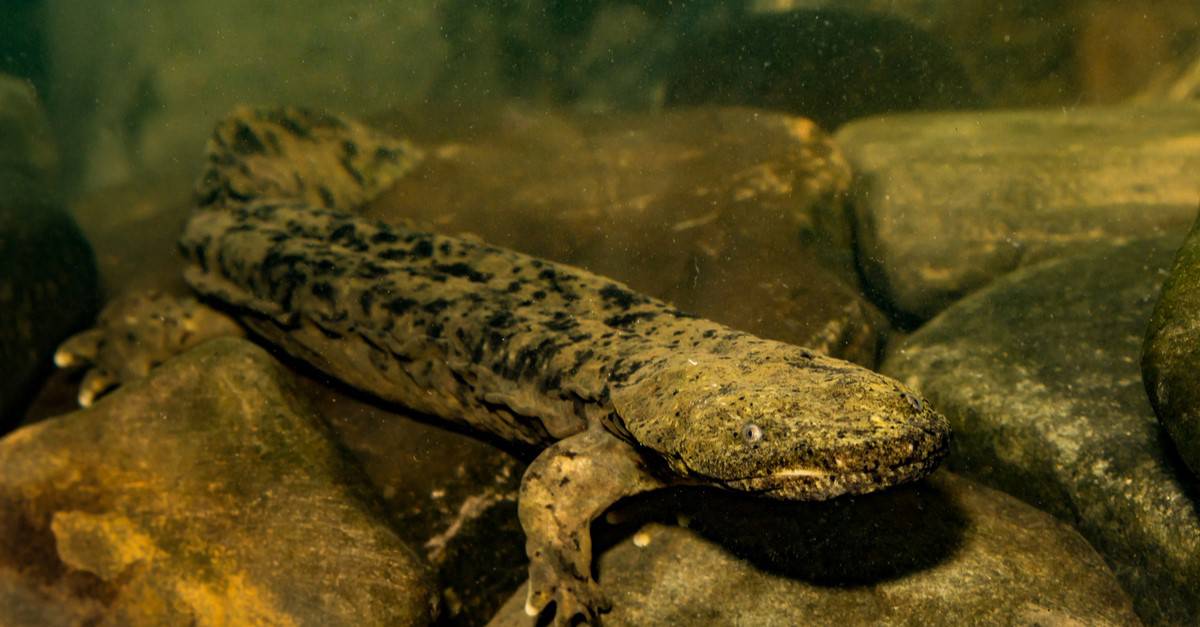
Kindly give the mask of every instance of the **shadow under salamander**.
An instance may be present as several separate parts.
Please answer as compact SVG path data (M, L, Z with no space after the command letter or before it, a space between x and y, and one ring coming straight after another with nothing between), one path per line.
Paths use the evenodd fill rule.
M822 585L857 585L878 583L927 569L949 559L961 545L968 519L954 498L937 482L923 481L867 495L844 497L822 502L792 502L771 500L715 489L690 487L665 490L627 499L615 506L623 520L616 525L600 524L592 526L596 556L634 532L647 522L658 521L674 524L679 514L688 517L688 528L765 572Z

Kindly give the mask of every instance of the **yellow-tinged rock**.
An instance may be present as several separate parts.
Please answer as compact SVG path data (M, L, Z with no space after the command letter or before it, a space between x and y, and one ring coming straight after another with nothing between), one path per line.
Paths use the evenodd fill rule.
M292 377L262 350L240 339L210 342L163 365L147 379L112 394L88 409L27 427L0 440L0 601L0 624L36 624L47 619L65 623L241 625L425 624L432 620L437 604L426 567L378 515L374 497L356 466L347 463L318 416L291 392Z

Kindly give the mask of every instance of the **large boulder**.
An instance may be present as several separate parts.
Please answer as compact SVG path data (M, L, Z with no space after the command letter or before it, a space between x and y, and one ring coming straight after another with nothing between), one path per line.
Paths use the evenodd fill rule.
M436 599L425 564L393 532L359 468L348 461L322 421L293 391L293 378L263 350L239 339L213 341L162 365L149 378L117 391L88 409L28 426L0 440L0 600L0 623L47 620L64 624L293 624L300 625L426 624L435 617Z
M6 372L0 383L0 434L14 426L39 381L51 369L51 355L58 342L91 321L98 306L98 283L92 251L72 218L59 201L57 189L57 154L47 123L32 88L26 82L0 74L0 313L0 361Z
M1147 331L1141 363L1147 393L1159 419L1174 442L1176 449L1194 473L1200 474L1200 363L1200 222L1196 223L1178 252L1169 275L1165 281Z
M1192 476L1180 462L1146 398L1139 367L1143 333L1180 237L1172 236L1119 245L1099 245L1090 251L1022 269L952 306L908 338L887 357L882 371L918 388L951 422L955 437L948 465L1039 507L1076 526L1111 565L1144 620L1154 624L1192 623L1200 613L1200 521Z
M900 316L918 320L927 319L957 299L1018 267L1078 250L1096 242L1119 242L1186 227L1194 216L1200 192L1200 104L1063 111L1057 110L889 116L848 124L835 136L855 171L854 210L858 220L859 258L871 287Z
M605 625L879 625L1045 624L1064 625L1138 625L1138 621L1123 591L1095 551L1075 531L1016 499L942 471L928 481L867 496L822 503L780 503L715 492L648 496L643 502L666 498L669 506L688 527L653 522L642 527L643 518L625 513L616 545L599 557L599 581L613 608L603 619ZM524 585L492 621L491 627L528 626L534 621L523 613Z

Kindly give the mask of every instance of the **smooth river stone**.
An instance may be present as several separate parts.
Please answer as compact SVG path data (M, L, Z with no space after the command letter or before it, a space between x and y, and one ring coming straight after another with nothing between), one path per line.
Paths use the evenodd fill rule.
M1076 532L1051 517L1007 495L943 471L924 482L862 497L838 499L824 503L790 503L751 499L721 492L696 490L675 492L674 502L653 511L674 511L688 528L656 522L643 525L643 516L609 530L618 542L599 559L599 582L612 604L611 612L602 616L604 625L956 625L971 624L1138 625L1130 603L1101 558ZM526 627L534 623L524 612L525 590L522 586L489 625L493 627Z
M1110 564L1145 621L1152 624L1191 624L1200 613L1200 515L1197 510L1195 479L1179 459L1147 400L1138 365L1145 329L1180 237L1163 237L1121 245L1098 245L1092 251L1021 269L951 307L908 338L886 359L882 371L918 388L951 422L955 437L947 465L1023 499L1076 526Z
M904 115L867 119L844 126L835 138L855 170L854 198L860 261L869 285L896 314L911 321L928 319L960 297L1021 266L1078 251L1094 243L1120 243L1186 228L1196 213L1200 185L1200 102L1172 105L1087 109Z
M88 409L25 427L0 440L0 601L0 622L63 618L64 624L282 624L305 625L426 624L434 618L437 602L426 565L395 535L359 467L349 462L320 418L295 394L293 377L263 350L243 340L225 339L207 343L160 366L146 379L120 389Z
M1147 393L1158 417L1170 435L1177 450L1194 473L1200 474L1200 366L1200 222L1196 223L1178 253L1153 313L1143 349L1141 365Z
M860 292L853 254L852 227L843 205L851 174L840 152L815 124L803 118L761 111L712 107L653 115L581 116L507 108L471 113L463 119L445 113L435 123L446 131L431 134L428 117L393 120L387 127L396 134L413 136L426 150L427 160L369 207L366 215L386 221L404 217L426 222L442 233L470 233L490 242L613 277L684 310L765 337L806 346L869 366L873 364L888 324Z

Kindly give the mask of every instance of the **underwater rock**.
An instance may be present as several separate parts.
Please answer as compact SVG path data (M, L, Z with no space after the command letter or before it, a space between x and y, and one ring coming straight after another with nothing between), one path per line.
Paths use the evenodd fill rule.
M1118 246L1098 244L1090 251L1019 270L949 308L900 344L885 360L883 371L919 389L951 422L955 436L947 463L953 468L1018 497L1074 525L1110 563L1144 621L1153 624L1191 624L1200 613L1200 522L1193 476L1180 461L1148 403L1138 367L1145 327L1179 239L1165 236Z
M746 105L784 111L811 118L826 129L833 129L855 118L897 111L955 109L976 104L966 73L943 43L909 22L888 15L823 8L756 15L733 21L720 31L700 37L686 38L680 47L665 88L667 106L692 106L700 104Z
M1194 174L1200 166L1200 104L1063 111L1059 110L889 116L848 124L835 137L855 170L854 198L860 261L869 284L898 315L911 321L927 319L957 299L1018 267L1076 251L1096 242L1117 242L1185 229L1195 214L1200 185Z
M506 599L510 591L528 576L528 562L525 552L525 535L518 520L517 501L520 481L526 464L521 459L475 437L447 428L447 422L431 424L412 419L413 412L350 393L341 385L326 386L312 379L302 385L322 415L326 416L342 444L359 460L381 498L398 535L425 557L433 572L442 598L441 621L446 624L477 625L487 621Z
M926 481L873 494L821 503L784 503L707 490L677 490L669 507L650 506L656 512L674 511L687 527L645 521L622 511L624 533L611 533L617 542L599 558L600 584L614 607L603 618L605 625L711 625L1026 624L1138 625L1126 596L1100 557L1075 531L1014 498L941 470ZM493 627L514 627L534 624L523 612L525 589L521 587L489 625Z
M580 116L502 108L439 122L450 131L440 137L415 137L426 147L426 161L367 208L366 216L387 221L412 217L448 234L468 232L489 242L611 276L689 312L762 336L811 347L870 367L887 330L886 321L859 292L850 225L843 203L851 175L838 149L811 121L793 116L742 109L705 108L652 115ZM429 126L411 119L392 122L388 128L399 135Z
M261 349L239 339L212 341L159 367L147 378L115 392L91 408L23 428L0 441L0 573L0 598L24 598L30 606L0 608L0 615L51 615L45 605L69 604L69 613L87 618L74 624L384 624L426 624L433 618L436 600L423 562L391 531L359 469L347 461L319 418L294 395L292 377Z
M1176 449L1194 473L1200 474L1200 375L1200 303L1200 221L1198 221L1179 250L1153 312L1143 348L1141 364L1146 391L1159 419L1174 442Z
M38 381L51 370L51 355L58 342L90 322L98 305L98 284L92 252L69 213L59 204L56 177L57 157L50 130L30 85L17 79L0 75L0 361L6 372L0 383L0 434L15 426Z

